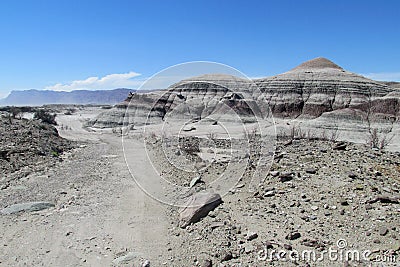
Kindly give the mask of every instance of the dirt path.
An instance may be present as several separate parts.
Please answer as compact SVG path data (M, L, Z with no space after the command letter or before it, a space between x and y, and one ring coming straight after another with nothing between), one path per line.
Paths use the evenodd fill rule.
M78 121L70 118L72 130L60 131L61 135L80 142L82 146L64 156L65 160L40 173L33 173L2 192L2 198L12 199L14 204L30 201L50 201L56 204L55 208L37 212L0 216L0 266L112 266L114 259L128 255L127 265L138 264L145 259L149 259L153 266L161 266L163 260L161 256L166 246L167 227L168 221L165 216L166 207L145 195L135 183L130 174L124 160L120 137L110 134L103 134L84 131ZM140 148L140 140L130 140L137 143L136 149ZM68 125L68 120L62 120L63 125ZM137 154L144 151L137 150Z

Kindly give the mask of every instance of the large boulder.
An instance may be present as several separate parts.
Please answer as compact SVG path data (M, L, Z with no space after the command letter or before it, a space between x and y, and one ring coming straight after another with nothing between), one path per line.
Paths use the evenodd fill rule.
M192 195L188 200L185 205L185 207L180 210L180 221L179 226L183 228L193 223L200 221L200 219L208 215L209 212L215 209L218 205L222 203L221 195L215 193L207 192L199 192Z

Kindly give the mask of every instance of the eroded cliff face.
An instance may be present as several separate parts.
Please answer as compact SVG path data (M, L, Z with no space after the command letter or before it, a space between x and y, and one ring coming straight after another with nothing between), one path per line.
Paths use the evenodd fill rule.
M322 58L318 58L302 64L290 71L270 78L260 79L255 81L268 98L274 116L291 118L300 116L312 118L318 117L324 113L340 109L351 108L357 109L364 104L384 96L394 90L386 85L385 85L344 70L329 60Z
M257 95L254 89L255 83L250 80L243 79L228 75L216 74L196 77L178 82L165 90L148 93L133 93L129 95L125 101L117 105L112 109L102 113L94 120L89 123L94 127L101 128L105 128L126 125L134 125L139 126L149 123L155 123L163 121L167 116L182 120L183 119L189 120L206 118L212 114L215 118L221 118L229 111L234 113L238 116L243 116L246 121L250 120L259 110L253 98Z
M261 79L251 80L220 74L205 75L184 80L171 86L166 90L147 93L138 93L130 94L126 100L113 108L101 114L91 122L92 126L102 128L120 126L124 124L142 125L146 123L160 122L171 112L176 116L189 119L204 118L213 113L223 114L227 107L237 114L249 118L253 117L261 103L265 115L266 110L272 112L273 116L281 118L316 118L327 112L340 111L335 113L346 119L359 112L366 114L376 113L381 117L398 118L400 107L400 93L395 87L368 79L357 74L346 71L334 63L324 58L318 58L306 62L287 72L276 76Z
M94 119L89 122L89 126L97 128L111 128L124 125L131 124L138 124L143 125L145 122L148 114L153 106L154 102L162 96L163 92L155 91L157 92L145 93L132 93L122 102L116 105L111 109L101 113ZM140 123L134 118L141 119Z

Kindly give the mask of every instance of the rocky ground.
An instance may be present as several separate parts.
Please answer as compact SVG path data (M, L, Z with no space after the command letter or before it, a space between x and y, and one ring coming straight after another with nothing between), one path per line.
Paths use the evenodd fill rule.
M0 173L2 177L2 189L6 188L12 180L19 179L39 170L52 165L61 159L59 157L62 153L74 147L73 142L60 137L57 130L54 126L42 122L38 120L18 119L10 117L0 117Z
M121 265L125 262L139 264L144 263L146 259L151 259L154 266L161 265L160 249L164 247L164 217L160 205L147 197L135 184L126 167L123 157L120 137L112 134L89 133L82 128L85 113L73 117L58 115L60 134L74 140L75 148L67 151L45 162L37 161L29 168L33 170L22 176L7 173L2 175L0 222L0 266L102 266ZM66 124L70 125L66 131ZM155 226L149 228L147 224Z
M398 258L392 265L399 264L400 240L399 232L400 220L399 189L400 154L372 150L362 145L346 144L339 146L335 143L324 141L295 140L289 145L279 144L273 165L265 181L256 192L248 192L243 183L239 183L230 193L222 198L224 202L200 222L182 229L172 222L173 227L169 232L173 237L169 246L170 256L174 266L297 266L366 266L369 261L338 260L330 260L327 255L322 262L301 256L302 251L312 251L318 259L323 251L337 248L338 242L344 242L343 252L356 249L360 251L371 250L370 259L379 260L380 255L391 255L392 259ZM273 250L286 252L286 261L280 259ZM289 253L300 252L298 260L290 260ZM177 210L171 209L171 218L178 218ZM384 266L390 266L390 262L383 262Z
M399 178L400 166L400 153L374 150L363 145L319 140L297 139L291 141L281 140L278 144L273 164L263 184L254 192L248 192L247 186L252 168L248 168L235 187L222 197L223 203L201 221L182 229L173 218L179 218L179 209L170 208L168 217L172 218L168 251L171 266L292 266L300 265L305 266L364 266L370 261L361 259L355 261L350 257L344 257L339 260L330 260L327 255L320 262L321 252L339 248L344 253L353 250L363 251L370 250L369 259L378 261L386 256L385 266L396 266L399 262L394 260L400 252L400 207L399 202L400 182ZM184 175L166 160L162 162L162 156L165 152L160 144L149 142L151 150L157 151L152 156L164 172L161 174L167 179L177 183L173 178L180 177L187 187L196 175ZM204 182L194 186L193 191L206 190L210 173L223 173L226 169L226 162L217 159L207 168L213 171L203 173L202 178ZM314 253L316 259L301 256L302 251ZM301 254L297 259L290 259L288 254L297 252ZM286 252L286 261L278 258L278 252ZM225 155L229 159L229 149Z
M0 193L2 214L0 218L0 266L215 266L367 266L398 266L400 262L400 217L399 190L400 154L370 149L364 145L313 140L278 141L271 169L265 173L266 180L255 191L249 192L247 185L253 168L249 167L236 185L222 197L222 203L198 222L184 227L180 223L181 209L156 202L141 190L132 178L125 161L132 161L140 175L147 175L145 164L140 156L147 152L163 171L162 175L173 182L188 186L195 176L184 175L170 167L163 154L159 139L156 135L145 149L141 135L133 133L126 141L132 154L128 160L123 153L120 136L110 131L91 132L82 128L82 123L92 114L79 113L69 116L61 114L58 118L60 135L75 141L75 148L51 157L47 164L36 161L36 168L22 176L13 176L13 172L3 173ZM232 157L223 140L211 149L217 150L217 161L205 168L202 173L203 182L193 184L193 192L206 190L213 173L224 173L227 163ZM200 163L197 148L186 147L187 156ZM347 260L346 253L353 250L359 251L361 260ZM342 258L334 259L325 253L322 261L318 261L322 254L336 249ZM369 260L363 259L361 253L370 249ZM19 208L26 210L18 213L8 212ZM32 206L16 207L12 204L27 204ZM254 160L253 155L244 155ZM309 259L303 252L311 254Z

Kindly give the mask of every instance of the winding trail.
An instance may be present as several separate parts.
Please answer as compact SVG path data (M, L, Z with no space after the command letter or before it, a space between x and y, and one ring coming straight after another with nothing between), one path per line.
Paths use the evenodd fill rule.
M169 221L166 215L166 206L147 196L136 184L130 174L123 155L121 137L108 133L89 132L82 128L82 122L87 116L78 114L73 116L58 116L59 125L69 126L68 130L59 129L61 136L82 143L80 147L64 155L64 160L42 173L32 173L22 181L17 182L8 188L5 196L13 197L18 191L17 203L34 200L54 202L57 207L37 212L0 216L0 266L112 266L114 259L128 254L132 257L126 264L135 266L147 259L154 266L160 266L166 261L165 254ZM136 154L145 153L143 144L140 140L131 139ZM131 157L130 162L138 161L137 165L142 166L141 157ZM146 170L142 168L144 176Z

